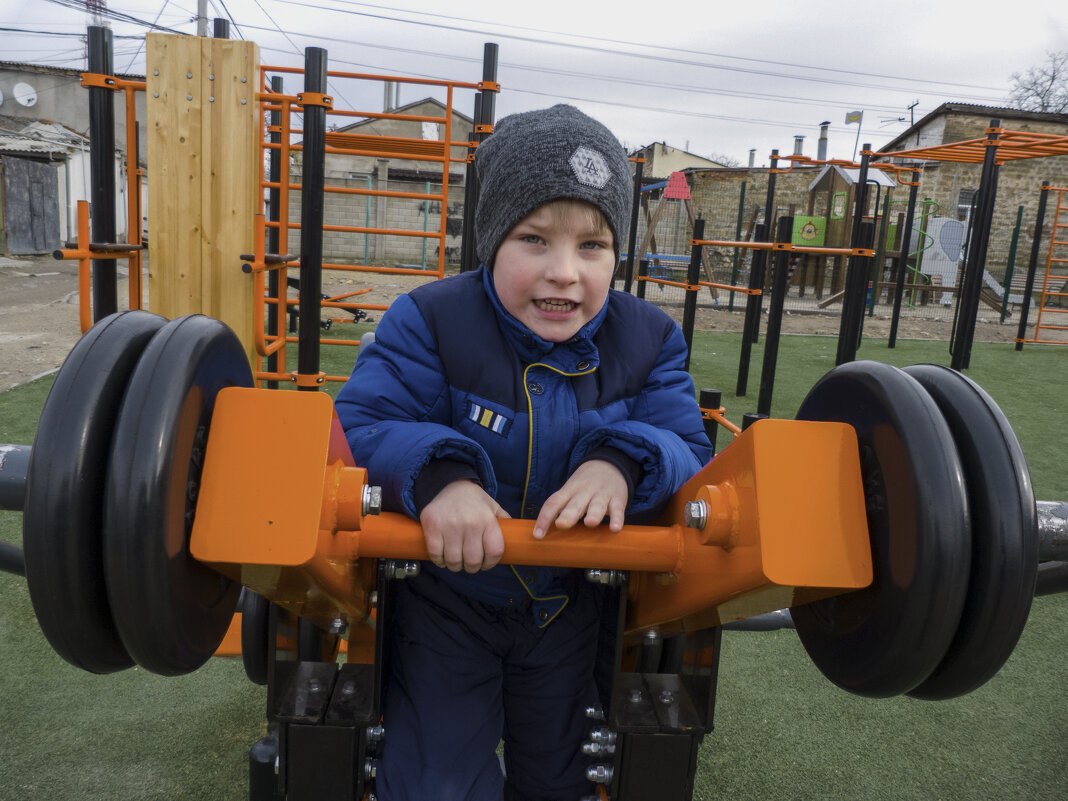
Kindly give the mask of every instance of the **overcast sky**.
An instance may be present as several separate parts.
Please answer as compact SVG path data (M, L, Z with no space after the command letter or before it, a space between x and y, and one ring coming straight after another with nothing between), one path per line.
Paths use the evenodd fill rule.
M326 47L330 70L479 81L484 42L499 44L497 116L568 101L608 124L630 150L659 140L704 156L723 154L745 165L754 147L757 165L765 164L772 149L793 153L794 135L805 135L805 154L815 156L820 121L831 121L829 156L851 158L857 139L858 126L843 123L847 111L864 110L860 141L878 147L945 101L1005 105L1013 74L1043 61L1047 50L1068 50L1068 3L1063 0L1014 0L1007 4L945 0L903 0L880 7L895 9L878 15L862 13L862 4L828 0L742 2L718 0L613 0L466 0L462 3L437 0L207 0L208 17L232 18L231 37L257 41L263 64L301 66L305 46ZM0 31L0 59L85 69L83 34L90 17L74 8L85 0L5 0L0 6L0 28L35 32ZM142 22L107 20L115 35L116 71L144 74L143 37L150 23L178 33L196 33L197 0L105 0L109 12ZM329 86L337 107L381 110L383 85L336 80ZM424 86L403 85L400 98L402 105L430 94ZM470 116L474 96L466 91L457 93L457 108ZM285 90L294 93L302 88L289 76Z

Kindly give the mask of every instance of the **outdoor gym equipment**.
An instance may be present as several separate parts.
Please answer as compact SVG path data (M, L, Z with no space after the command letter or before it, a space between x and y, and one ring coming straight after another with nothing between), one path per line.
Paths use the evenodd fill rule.
M260 597L243 605L242 634L247 668L268 683L269 717L276 735L252 749L253 798L364 798L373 780L392 583L416 572L426 553L420 525L400 514L378 512L378 493L352 459L328 395L256 389L237 336L217 320L197 315L167 320L132 310L104 318L73 348L46 401L33 447L0 471L0 498L23 510L25 571L35 612L48 642L71 664L99 674L137 665L161 675L193 672L215 653L228 629L243 585ZM1030 480L1017 439L996 404L974 382L947 368L853 362L834 369L814 386L794 420L760 420L743 431L675 495L656 525L552 531L544 541L532 540L531 521L506 520L504 563L583 567L619 610L605 618L605 635L616 656L586 752L599 799L686 799L692 795L696 750L712 720L720 625L789 606L803 645L828 679L859 696L949 698L972 691L994 675L1013 650L1027 618L1040 561L1065 558L1068 534L1063 505L1038 503L1045 521L1040 538ZM320 639L286 661L270 603L301 619L299 639ZM339 669L329 641L345 635L349 662Z

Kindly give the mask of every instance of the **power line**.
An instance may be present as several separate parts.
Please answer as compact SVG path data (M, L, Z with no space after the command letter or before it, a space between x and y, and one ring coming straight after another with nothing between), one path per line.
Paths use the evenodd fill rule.
M786 79L881 90L906 91L902 88L812 76L802 76L779 72L721 65L681 58L620 51L602 47L549 40L515 34L504 34L496 33L492 35L520 41L599 53L625 58L631 58L683 66L695 67ZM422 21L320 5L302 0L275 0L279 3L341 14L345 14L421 26L467 33L486 35L486 31L473 28ZM919 79L892 77L893 80L929 83L933 85L953 85ZM911 89L907 91L938 95L945 94L934 90ZM997 91L990 87L971 87ZM968 99L990 100L973 96ZM645 46L638 43L625 43L630 45ZM697 51L676 51L681 52L701 52Z
M390 11L395 11L429 17L480 24L487 24L501 28L521 30L558 36L564 36L632 47L641 47L749 62L844 74L947 86L995 91L1001 91L996 87L936 81L929 79L864 72L853 69L843 69L749 57L738 56L722 53L656 45L646 43L595 36L588 34L575 34L570 32L493 22L417 10L413 10L360 2L356 0L332 0L338 4ZM542 40L546 43L555 44L549 40Z

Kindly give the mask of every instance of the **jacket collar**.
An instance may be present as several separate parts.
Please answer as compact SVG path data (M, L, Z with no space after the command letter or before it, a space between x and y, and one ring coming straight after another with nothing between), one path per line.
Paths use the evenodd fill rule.
M497 295L491 272L481 265L483 287L491 302L505 336L525 363L540 362L569 373L586 371L599 363L599 352L593 340L605 317L611 293L598 313L570 339L561 343L550 342L538 336L506 310ZM577 365L584 362L585 366L580 370Z

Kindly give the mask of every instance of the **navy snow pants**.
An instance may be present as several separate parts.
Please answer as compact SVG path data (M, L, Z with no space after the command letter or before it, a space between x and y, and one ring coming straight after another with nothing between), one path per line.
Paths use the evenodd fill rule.
M577 571L569 587L570 602L550 624L539 630L527 603L503 607L482 603L458 594L425 569L419 576L394 583L395 605L390 622L390 667L385 689L383 717L386 731L376 782L379 801L528 801L576 801L596 790L584 777L587 760L579 750L592 725L584 710L598 701L594 677L602 594ZM496 750L503 738L508 792Z

